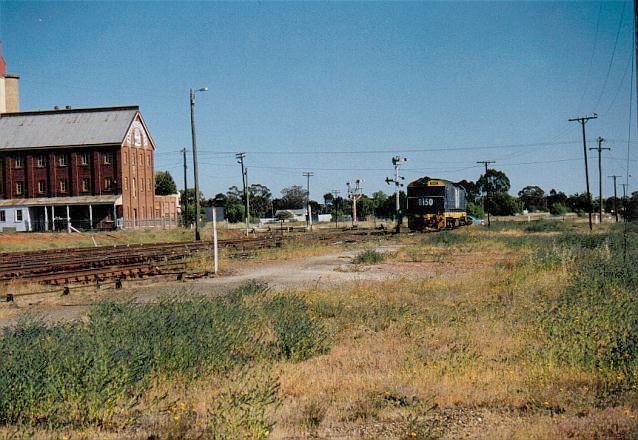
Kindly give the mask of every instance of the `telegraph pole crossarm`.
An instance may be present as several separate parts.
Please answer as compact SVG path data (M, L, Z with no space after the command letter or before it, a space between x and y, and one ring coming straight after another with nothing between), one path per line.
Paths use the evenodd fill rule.
M487 214L488 224L488 228L492 227L491 226L490 214L489 212L490 186L488 176L488 164L492 164L496 162L492 160L488 160L484 161L477 161L478 164L485 164L485 179L486 197L486 201L484 201L484 209Z
M589 226L590 232L593 228L592 223L592 201L590 189L589 184L588 161L586 139L586 134L585 125L589 120L593 119L597 119L598 115L595 113L591 116L587 116L572 118L567 121L574 122L578 122L581 124L582 130L583 147L584 155L585 167L586 187L588 203Z

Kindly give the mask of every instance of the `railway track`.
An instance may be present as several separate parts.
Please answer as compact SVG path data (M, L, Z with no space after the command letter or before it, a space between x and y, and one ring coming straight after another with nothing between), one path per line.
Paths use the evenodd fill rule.
M208 241L192 241L190 242L176 242L107 246L0 253L0 283L20 281L56 285L64 285L80 283L99 283L108 280L119 280L132 277L140 277L156 275L175 274L180 278L187 270L184 259L202 252L212 251L213 243ZM271 235L266 237L218 240L219 248L239 252L281 246L285 241L326 240L334 240L357 241L382 232L368 231L357 231L318 233L285 236Z
M152 275L181 269L183 273L186 269L183 260L198 253L212 250L212 242L200 241L198 242L177 242L148 244L108 246L89 248L76 248L36 251L0 253L0 283L17 280L49 284L58 284L98 282L108 279ZM232 239L219 241L219 248L240 251L280 246L283 241L281 237L264 237L252 239Z

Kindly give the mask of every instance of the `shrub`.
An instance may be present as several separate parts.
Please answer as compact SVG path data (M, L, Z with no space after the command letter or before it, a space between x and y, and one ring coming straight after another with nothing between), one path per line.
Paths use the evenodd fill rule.
M549 208L549 212L553 215L565 215L568 211L567 207L563 204L561 203L553 203Z
M377 264L383 262L385 258L384 254L381 253L374 250L367 250L358 254L353 260L353 264Z
M327 335L322 325L310 314L308 305L302 298L291 296L277 296L265 308L271 320L272 327L277 337L273 345L276 349L276 353L286 359L297 361L305 360L317 354L321 354L327 351Z
M545 232L564 231L565 227L564 223L557 221L550 220L550 221L541 220L539 221L535 221L528 224L525 228L525 232Z

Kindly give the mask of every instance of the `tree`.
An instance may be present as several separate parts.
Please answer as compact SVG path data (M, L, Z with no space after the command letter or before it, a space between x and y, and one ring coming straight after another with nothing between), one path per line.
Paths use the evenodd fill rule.
M486 209L490 214L497 215L512 215L520 210L520 205L516 199L508 194L510 187L510 182L508 177L501 171L493 169L488 169L486 173L480 176L476 183L476 189L486 197L489 192L489 203L486 204Z
M155 195L170 195L178 193L176 184L170 173L167 171L157 171L155 174Z
M195 199L195 192L194 188L188 188L185 192L180 190L180 201L182 212L183 220L185 225L191 224L194 222L196 214ZM200 206L206 206L207 202L204 197L203 193L200 192L199 197L200 202ZM200 222L204 217L204 212L200 211Z
M475 182L464 180L458 181L458 185L462 186L466 191L466 199L468 203L476 203L478 197L480 193Z
M521 205L519 201L514 197L513 197L506 192L497 192L490 195L488 207L489 212L494 215L505 216L510 216L515 214L521 211Z
M575 193L565 199L565 204L569 210L580 214L588 212L588 207L590 206L589 202L589 198L587 197L587 193Z
M554 215L560 215L564 214L567 210L566 205L567 196L565 193L556 191L555 189L551 189L548 196L546 198L546 204L550 212Z
M266 214L270 215L273 209L271 198L272 194L268 187L260 184L253 184L249 186L248 191L250 196L249 200L250 210L250 215L260 218Z
M488 188L490 193L490 194L503 192L507 193L511 187L509 179L504 172L494 169L488 169L486 174L481 175L476 183L476 187L479 192L486 195Z
M545 195L543 190L538 186L526 186L518 192L518 196L524 208L532 212L545 209Z
M374 210L375 208L373 199L365 195L361 195L363 196L358 200L357 205L357 215L359 219L364 219L374 214Z
M299 209L305 207L306 201L307 191L299 185L294 185L281 190L282 197L281 199L285 209Z

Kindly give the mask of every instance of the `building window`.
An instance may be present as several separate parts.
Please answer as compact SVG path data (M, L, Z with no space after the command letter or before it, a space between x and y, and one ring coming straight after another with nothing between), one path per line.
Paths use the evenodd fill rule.
M60 192L65 193L68 191L68 180L64 179L63 179L61 180L60 181Z
M140 166L144 167L144 159L142 153L139 153L139 162Z
M68 162L67 154L65 153L60 153L58 156L58 165L62 167L63 166L67 166Z
M44 167L46 163L45 155L41 154L37 156L36 162L36 166L40 168Z
M15 221L18 222L22 222L23 218L22 211L22 209L17 209L15 212Z
M124 190L128 190L128 177L125 177L124 182Z
M16 183L16 195L22 195L24 192L24 182L20 181L19 181L17 182Z
M134 152L132 152L131 157L131 161L132 165L136 165L136 156Z
M81 155L81 165L89 165L90 159L90 154L87 152L83 152Z
M15 168L23 168L24 166L24 160L22 156L16 156L15 159Z
M113 153L111 152L108 152L104 153L104 164L107 165L111 165L113 161Z
M150 155L147 155L147 166L150 166Z
M132 179L132 187L133 197L136 197L137 189L136 183L136 179L134 176Z
M42 194L45 193L46 187L45 181L44 180L40 180L39 182L38 180L38 193Z
M106 177L104 180L104 187L105 191L112 191L112 185L113 181L111 177Z
M124 164L127 164L128 160L128 152L124 152L123 161Z
M82 191L85 192L89 192L90 190L90 179L88 178L83 178L82 181Z
M6 215L5 210L0 210L0 222L6 222Z

